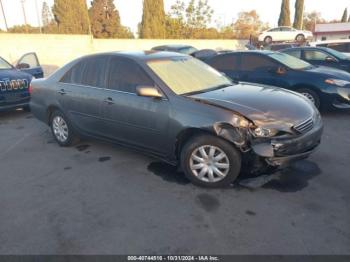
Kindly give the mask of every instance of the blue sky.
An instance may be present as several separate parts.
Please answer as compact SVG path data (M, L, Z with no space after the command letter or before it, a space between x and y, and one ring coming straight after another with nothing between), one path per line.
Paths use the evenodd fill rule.
M210 5L212 6L215 12L214 20L221 21L219 22L228 24L237 18L238 12L245 11L256 9L264 22L268 22L271 26L275 26L277 22L280 9L281 0L209 0ZM350 8L350 0L337 0L333 1L325 0L305 0L306 8L305 6L306 12L317 10L316 11L321 12L322 16L327 19L338 19L340 18L345 7ZM137 25L140 22L142 13L142 0L115 0L115 3L120 12L122 23L130 28L134 31L136 31ZM23 24L24 22L23 14L20 2L22 0L2 0L9 26L12 26L16 24ZM26 14L28 22L33 25L37 25L38 21L36 13L36 1L37 3L40 14L43 0L24 0L25 4ZM168 10L175 0L164 0L166 10ZM1 11L0 14L0 28L4 29L4 23ZM294 0L291 0L291 10L294 10ZM47 0L48 4L52 5L53 0Z

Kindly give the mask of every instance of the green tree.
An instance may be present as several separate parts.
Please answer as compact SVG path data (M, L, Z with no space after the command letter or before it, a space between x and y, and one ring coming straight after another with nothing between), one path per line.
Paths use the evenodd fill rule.
M91 29L92 33L95 38L133 38L132 32L126 28L121 25L119 13L114 4L113 0L93 0L91 4L91 8L89 9L89 13L91 24Z
M341 21L343 23L347 22L348 18L348 12L346 7L343 13L343 15Z
M143 13L142 20L140 28L140 38L157 39L166 38L166 18L164 8L164 4L163 0L144 0L143 5Z
M90 25L88 12L87 5L85 0L73 0L75 1L67 0L54 0L53 12L55 20L57 24L59 33L76 34L88 34L89 32Z
M211 39L214 36L214 28L208 28L211 22L214 11L209 5L207 0L191 0L186 6L185 1L177 0L173 6L171 6L171 9L168 15L172 20L173 23L169 23L167 27L167 32L172 31L180 30L180 34L181 38L201 38L203 37L208 38L209 35ZM175 28L171 28L170 26L175 26ZM217 29L215 34L218 33Z
M278 21L278 25L281 26L291 26L290 9L290 1L288 0L282 0L280 16Z
M46 1L44 1L42 7L42 21L43 27L45 27L49 25L51 23L53 19L51 11Z
M263 31L268 28L267 24L265 24L261 21L259 16L256 11L257 10L251 10L253 11L239 13L238 19L236 21L233 25L234 32L236 37L239 39L250 39L250 37L257 37L260 32Z
M296 0L295 5L295 15L294 20L293 27L297 29L302 29L303 25L303 21L304 5L304 0Z
M28 25L16 25L8 29L8 32L11 33L30 33L28 34L36 33L40 33L40 31L39 27L35 27Z
M307 13L304 14L303 26L305 30L312 31L316 30L315 29L315 24L322 23L326 23L326 20L322 18L321 13L314 11L313 12Z

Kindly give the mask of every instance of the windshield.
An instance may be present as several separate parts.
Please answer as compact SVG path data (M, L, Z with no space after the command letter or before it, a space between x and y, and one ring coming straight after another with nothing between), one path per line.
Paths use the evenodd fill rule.
M232 85L231 81L220 73L206 64L196 59L188 57L181 57L181 59L157 60L148 62L148 66L162 79L173 92L179 95L187 94L200 93L206 92L214 89Z
M349 57L342 53L333 49L329 48L324 48L328 51L327 52L334 56L338 59L344 60L347 59L345 60L349 59Z
M188 54L188 55L193 53L197 51L197 49L193 47L185 47L187 48L183 48L179 50L179 52L184 54Z
M304 61L294 57L293 56L282 53L280 53L276 52L278 53L273 53L269 55L272 58L276 60L286 66L292 69L299 70L305 69L311 67L312 67L312 65Z
M12 66L10 64L0 57L0 70L3 69L12 69Z

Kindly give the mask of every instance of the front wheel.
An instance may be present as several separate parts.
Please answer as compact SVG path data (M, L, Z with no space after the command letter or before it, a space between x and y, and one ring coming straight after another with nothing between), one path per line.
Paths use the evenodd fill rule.
M222 139L214 136L203 135L191 139L184 147L181 154L181 164L187 178L194 184L199 186L212 188L225 187L229 186L234 181L235 181L239 174L241 169L241 156L237 149L233 145Z
M306 88L301 88L303 89L298 89L297 92L301 94L311 101L315 106L318 110L320 107L320 99L317 93L310 89Z
M72 145L76 143L78 139L77 135L75 134L74 130L67 117L61 112L57 110L51 115L50 127L53 135L58 144L61 146L67 147Z

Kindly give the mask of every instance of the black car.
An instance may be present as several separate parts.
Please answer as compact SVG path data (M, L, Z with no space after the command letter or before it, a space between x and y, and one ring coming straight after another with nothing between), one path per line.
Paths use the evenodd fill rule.
M256 83L285 88L294 91L301 93L313 102L318 108L322 105L325 107L350 108L350 74L344 71L339 70L326 67L314 66L304 61L283 53L268 51L243 51L241 52L233 52L228 54L218 55L205 60L209 65L222 72L235 81Z
M264 50L274 51L278 51L284 49L290 48L294 48L300 46L299 44L289 43L278 43L274 44L268 45L264 47Z
M0 111L5 111L20 108L24 109L29 110L30 90L30 84L33 77L39 78L43 77L43 73L42 69L39 64L37 57L34 53L30 53L23 56L18 62L16 66L13 66L8 62L4 59L0 57Z
M212 187L226 186L236 179L242 168L252 173L270 172L287 166L297 160L307 158L320 143L323 126L320 114L313 104L302 96L282 89L253 84L236 84L208 65L190 56L164 52L115 52L83 57L68 64L46 79L33 81L31 108L36 117L50 126L54 137L60 146L68 146L75 142L79 135L94 137L121 144L147 152L171 164L180 166L191 181L198 185Z
M289 48L280 51L282 52L303 60L313 65L318 66L325 66L334 68L350 72L350 57L342 53L332 49L324 47L301 47L297 48Z
M158 46L152 48L153 51L162 51L173 52L190 55L198 51L199 50L194 47L189 45L174 44L170 45L166 45Z

